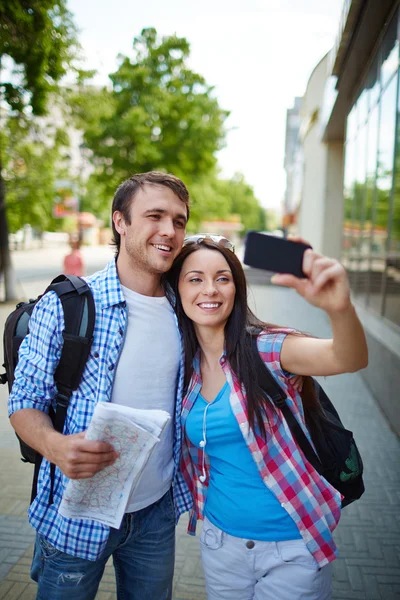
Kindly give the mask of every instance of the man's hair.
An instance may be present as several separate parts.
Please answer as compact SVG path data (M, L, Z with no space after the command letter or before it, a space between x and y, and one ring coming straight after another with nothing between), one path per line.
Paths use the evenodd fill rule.
M187 218L189 218L189 193L184 183L178 178L171 174L155 171L145 173L135 174L121 184L117 189L113 199L111 217L116 210L121 212L126 223L130 225L130 212L133 200L138 191L146 185L155 185L168 187L186 206L187 212ZM112 242L115 246L118 255L120 248L120 235L116 229L112 218L112 224L113 238Z

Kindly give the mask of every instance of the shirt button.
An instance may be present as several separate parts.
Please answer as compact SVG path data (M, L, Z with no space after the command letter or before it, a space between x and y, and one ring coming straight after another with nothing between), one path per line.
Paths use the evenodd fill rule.
M114 368L114 365L112 364L111 365L110 364L108 368L111 372Z
M95 352L93 356L95 357L93 358L99 358L99 353L97 352Z
M250 549L254 548L255 544L255 542L250 540L246 542L246 546L249 550Z
M122 337L123 333L123 329L121 327L119 330L119 333Z

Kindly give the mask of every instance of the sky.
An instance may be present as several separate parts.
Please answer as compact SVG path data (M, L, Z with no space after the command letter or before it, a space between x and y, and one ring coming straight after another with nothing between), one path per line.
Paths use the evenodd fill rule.
M283 168L286 116L286 110L293 105L294 97L303 95L312 70L335 42L343 0L203 0L199 2L184 0L67 0L67 5L79 30L79 37L85 59L83 67L99 72L93 82L100 84L108 84L108 74L118 69L118 53L132 58L132 40L146 27L155 27L160 35L176 34L187 38L191 47L189 67L203 76L208 84L214 86L214 93L223 109L230 111L226 126L228 130L225 147L217 154L222 177L231 177L236 171L243 174L263 206L267 208L280 208L285 189L285 173Z

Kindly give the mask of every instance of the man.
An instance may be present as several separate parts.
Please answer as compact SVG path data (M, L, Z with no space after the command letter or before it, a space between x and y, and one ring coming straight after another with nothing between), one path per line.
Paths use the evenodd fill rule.
M29 519L37 533L31 576L38 584L38 600L73 600L90 600L95 597L107 559L112 555L116 574L118 598L129 600L162 600L171 598L174 562L175 524L181 513L191 507L191 497L178 470L181 445L180 417L183 370L182 350L175 315L164 294L161 277L171 266L183 243L189 211L187 188L177 177L157 172L134 175L118 188L112 204L113 233L118 255L105 269L87 278L96 304L96 319L93 344L80 386L71 399L63 434L56 432L47 413L55 394L54 374L61 352L64 319L60 301L54 292L45 295L37 305L30 321L30 332L21 346L15 381L9 401L10 420L18 435L44 456L38 482L38 494L29 509ZM98 401L114 402L137 408L162 409L173 415L143 472L134 494L130 499L120 529L113 529L95 521L64 518L57 511L68 479L88 478L115 461L118 455L110 444L86 440L84 435ZM49 505L50 462L57 466L54 488L54 503Z

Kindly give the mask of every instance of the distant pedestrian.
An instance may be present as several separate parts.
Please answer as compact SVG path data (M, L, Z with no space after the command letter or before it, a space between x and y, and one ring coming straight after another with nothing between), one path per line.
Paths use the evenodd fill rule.
M83 276L85 273L84 261L81 253L80 246L80 241L78 237L71 236L70 240L70 244L71 252L65 256L63 263L63 273L66 274L79 276Z

